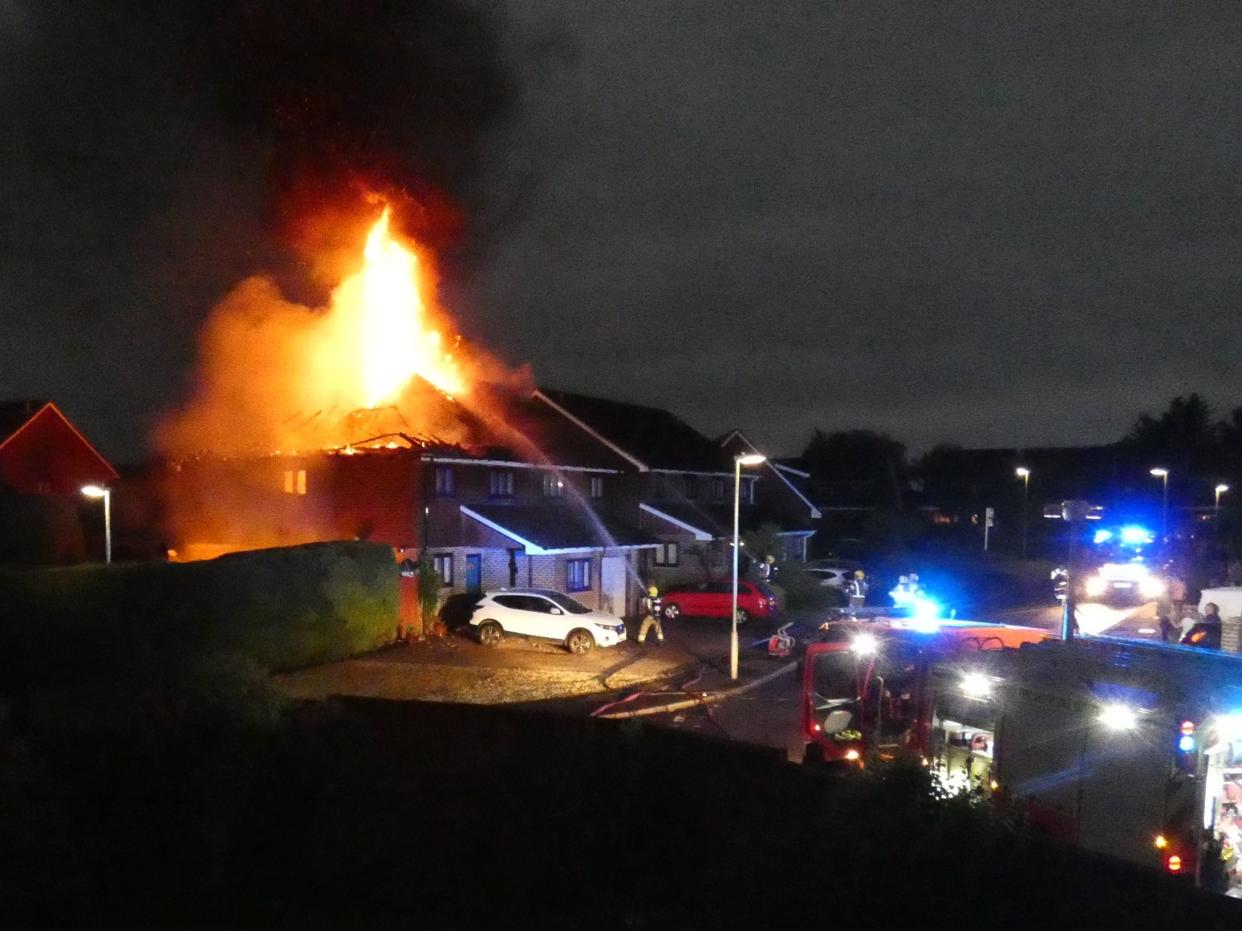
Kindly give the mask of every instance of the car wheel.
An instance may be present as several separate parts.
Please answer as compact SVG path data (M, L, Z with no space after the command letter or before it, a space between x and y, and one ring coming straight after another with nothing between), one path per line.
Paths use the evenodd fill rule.
M750 620L750 613L744 609L739 608L737 611L737 623L740 627L745 624Z
M681 609L676 604L671 604L664 607L662 614L664 619L670 621L676 620L681 614Z
M478 639L481 644L488 647L494 647L500 644L503 637L503 631L499 623L489 620L481 623L478 628Z
M565 643L567 649L574 655L584 655L590 652L595 646L595 640L591 633L583 629L574 629L567 637Z

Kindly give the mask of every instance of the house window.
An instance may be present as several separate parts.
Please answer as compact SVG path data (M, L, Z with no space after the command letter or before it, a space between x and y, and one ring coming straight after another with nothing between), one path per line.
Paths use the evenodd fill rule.
M712 498L718 501L723 501L725 492L725 482L723 478L714 478L712 485Z
M307 492L307 481L306 470L286 470L283 474L283 490L285 494L305 495Z
M452 554L435 554L432 559L434 568L441 581L442 587L451 587L453 584L453 558Z
M569 559L566 563L566 592L572 592L588 591L591 587L591 561L588 557L579 559Z
M699 492L698 483L698 478L695 476L687 475L685 478L685 496L689 499L693 499L697 497Z
M660 545L653 550L653 564L657 566L674 567L678 565L679 553L678 543L674 542L667 542Z
M455 477L453 468L450 466L435 466L435 495L438 497L451 497L455 495Z
M550 498L563 496L563 481L557 473L545 473L542 477L543 495Z
M604 485L603 478L599 476L591 476L589 484L590 497L593 499L603 499Z
M489 480L489 492L492 497L514 497L514 473L510 470L495 470L490 473Z
M741 494L742 500L746 503L751 504L755 503L754 491L756 482L753 478L745 480L745 484L741 490Z

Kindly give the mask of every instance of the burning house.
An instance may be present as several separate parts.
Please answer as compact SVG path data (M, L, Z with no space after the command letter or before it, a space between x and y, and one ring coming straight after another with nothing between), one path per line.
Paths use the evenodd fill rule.
M165 424L160 437L172 463L164 485L169 537L180 559L206 558L233 550L335 539L365 539L391 544L400 560L430 554L447 591L459 592L514 586L546 587L574 593L589 605L622 614L632 612L644 585L695 572L687 552L699 545L707 572L727 561L733 461L732 449L701 435L667 411L534 388L527 378L505 371L480 352L443 336L448 327L436 304L426 258L391 231L386 208L368 235L360 266L344 276L326 309L314 310L290 303L264 278L244 282L221 304L203 336L203 374L191 405ZM748 475L743 496L746 528L775 522L789 538L788 554L803 559L814 511L769 475Z

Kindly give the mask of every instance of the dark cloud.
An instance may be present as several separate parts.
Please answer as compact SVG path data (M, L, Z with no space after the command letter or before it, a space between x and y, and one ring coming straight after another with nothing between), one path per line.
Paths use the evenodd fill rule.
M1234 355L1242 333L1236 265L1242 220L1236 89L1242 76L1242 12L1224 4L1029 4L787 3L765 6L705 1L598 6L572 20L579 57L570 77L528 94L528 113L555 134L561 154L535 214L471 295L484 326L559 313L554 340L510 326L510 350L548 381L670 404L711 430L741 423L782 451L799 448L815 425L889 428L917 448L941 439L1006 444L1111 440L1122 434L1136 412L1196 387L1234 404L1242 392Z
M288 261L270 231L347 176L396 175L409 188L434 187L427 229L450 258L449 303L468 337L533 370L544 383L666 405L710 431L740 424L778 451L797 450L815 426L887 428L916 449L944 439L1005 445L1114 440L1140 411L1196 389L1226 407L1242 401L1235 347L1242 345L1239 293L1242 13L1234 4L1100 2L1075 4L688 0L504 5L414 4L167 4L136 16L121 5L0 1L0 118L0 173L13 196L0 199L0 275L7 288L0 394L55 394L117 449L134 443L142 418L179 396L198 321L233 281Z
M328 247L364 188L402 194L401 222L439 252L448 273L461 273L480 257L519 201L484 171L486 139L516 113L517 90L498 45L495 20L472 4L445 0L393 3L376 0L319 0L309 3L175 0L159 4L0 0L0 124L0 171L7 193L0 201L0 279L5 285L4 341L0 353L0 395L53 395L117 456L137 455L154 415L181 397L194 350L194 335L211 307L234 283L258 271L273 271L300 297L320 283L300 246Z

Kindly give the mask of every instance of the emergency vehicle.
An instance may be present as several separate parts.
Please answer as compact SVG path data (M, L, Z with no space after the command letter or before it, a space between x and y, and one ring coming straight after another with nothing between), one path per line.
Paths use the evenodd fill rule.
M1030 644L1018 650L962 655L940 662L930 675L930 764L948 787L983 791L1046 833L1099 853L1188 878L1211 890L1224 891L1237 882L1233 869L1242 834L1242 656L1135 640L1087 640Z
M820 632L820 641L807 645L802 662L801 703L804 761L811 764L861 765L873 752L885 757L908 751L920 756L926 755L932 700L929 685L933 664L953 656L1011 648L1049 638L1048 631L1023 627L954 620L882 619L873 621L844 620L827 624Z
M1161 597L1165 592L1166 586L1158 567L1152 561L1156 535L1140 525L1133 524L1112 528L1097 528L1079 554L1073 567L1076 600L1085 601L1139 604ZM1069 576L1065 566L1058 566L1051 574L1057 598L1063 600L1066 593L1066 581Z

